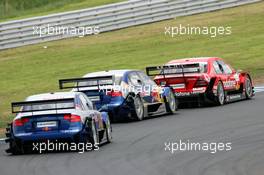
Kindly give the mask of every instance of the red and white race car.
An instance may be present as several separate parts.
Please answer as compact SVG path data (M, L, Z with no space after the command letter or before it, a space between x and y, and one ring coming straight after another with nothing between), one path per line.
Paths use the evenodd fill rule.
M192 58L173 60L162 66L148 67L146 69L148 76L154 76L155 82L159 85L172 87L175 95L180 102L192 101L196 100L199 102L213 102L219 105L222 105L228 102L244 99L251 99L254 95L254 89L252 79L249 73L240 71L235 71L231 66L227 64L220 58L211 57L209 58Z

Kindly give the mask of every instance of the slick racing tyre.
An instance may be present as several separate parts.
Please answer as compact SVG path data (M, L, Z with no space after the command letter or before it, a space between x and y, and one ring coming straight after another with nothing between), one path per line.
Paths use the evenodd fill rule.
M137 95L134 99L134 106L135 114L135 118L140 121L141 120L143 120L144 116L144 106L142 101L140 97L138 96Z
M246 99L251 99L253 96L253 90L252 83L249 77L247 76L245 80L245 93Z
M5 151L8 153L10 153L14 155L20 155L24 153L23 148L20 146L18 144L15 140L11 139L9 142L9 148Z
M106 133L107 143L111 143L112 141L112 129L111 124L109 119L108 118L106 125L105 123L106 127L105 125L106 128L105 129Z
M224 105L225 101L225 95L224 88L222 82L218 82L217 89L216 104L219 105Z
M9 148L6 150L4 150L8 153L10 153L14 155L18 155L23 154L24 150L23 152L23 146L22 148L21 144L17 143L19 142L17 141L12 137L11 138L12 132L12 124L8 124L8 127L6 129L6 138L7 136L6 142L9 143Z
M166 108L166 112L170 114L171 114L177 111L178 110L178 106L175 96L172 91L173 90L170 90L168 96L167 95L165 104Z
M93 148L97 147L99 144L99 135L95 125L95 121L93 120L89 122L89 138L88 138L90 143L93 145Z

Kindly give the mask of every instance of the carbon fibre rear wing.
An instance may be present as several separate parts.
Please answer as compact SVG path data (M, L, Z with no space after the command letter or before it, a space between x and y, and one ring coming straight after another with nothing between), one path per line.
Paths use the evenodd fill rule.
M59 110L74 109L75 107L74 98L66 98L64 99L59 99L45 100L33 101L15 102L11 103L12 113L18 113L35 112L45 111L54 110Z
M98 77L92 77L88 78L84 77L85 78L79 78L63 79L59 80L59 88L62 89L71 89L76 88L79 92L79 88L96 87L97 87L99 90L101 85L102 86L113 85L114 84L112 76L102 76Z
M191 64L173 65L166 65L160 66L146 67L146 72L148 76L155 76L164 75L162 76L169 75L182 74L184 78L184 74L187 73L200 73L200 64L198 63L194 63L196 64Z

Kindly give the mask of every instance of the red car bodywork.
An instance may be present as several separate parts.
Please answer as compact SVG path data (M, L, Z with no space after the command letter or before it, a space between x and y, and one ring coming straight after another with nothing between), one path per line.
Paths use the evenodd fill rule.
M154 67L150 67L146 68L148 76L154 76L154 80L158 85L169 86L173 89L176 97L181 100L181 99L186 101L203 98L205 100L214 101L217 96L218 90L218 84L221 83L224 90L224 94L225 102L233 101L245 98L250 98L254 95L253 86L252 80L248 72L236 71L228 64L226 64L221 58L211 57L209 58L192 58L173 60L169 62L163 66ZM250 94L250 97L245 94L245 80L247 79L251 82L252 94ZM155 71L159 73L152 74L151 71Z

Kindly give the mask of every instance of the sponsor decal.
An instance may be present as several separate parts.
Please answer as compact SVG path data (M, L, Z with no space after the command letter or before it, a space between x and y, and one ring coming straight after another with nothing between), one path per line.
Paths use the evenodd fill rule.
M192 94L189 92L178 92L180 93L175 93L175 95L179 97L180 96L190 96Z
M236 86L236 81L232 80L234 81L226 81L223 83L225 88L231 88Z
M239 94L237 95L233 95L227 96L227 101L233 101L231 100L241 99L243 97Z
M193 88L194 93L204 93L206 89L206 87L202 87L198 88Z
M240 81L239 77L239 73L235 73L237 74L234 74L234 78L237 82Z
M52 127L56 127L57 126L57 122L55 121L50 121L48 122L37 122L37 128L43 128Z
M181 84L171 84L170 86L174 89L181 89L185 88L185 84L183 83L179 83Z
M178 92L174 94L178 97L185 96L197 95L203 93L204 93L205 90L201 91L197 91L189 92Z

